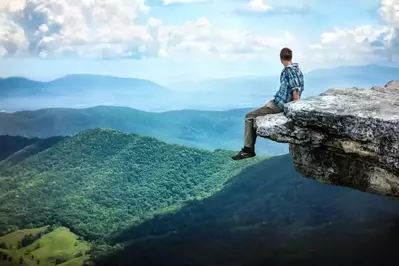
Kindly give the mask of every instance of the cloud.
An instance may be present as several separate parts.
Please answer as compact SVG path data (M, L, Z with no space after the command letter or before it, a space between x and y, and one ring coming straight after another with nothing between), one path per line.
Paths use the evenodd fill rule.
M220 56L227 59L256 57L257 54L267 54L271 50L285 43L285 35L273 37L253 34L247 31L220 28L212 24L204 17L178 25L164 25L162 21L151 17L141 24L137 22L139 17L147 16L150 7L146 5L144 0L29 0L18 9L14 10L5 9L1 12L0 23L2 29L0 37L1 53L6 56L27 55L45 58L77 57L114 59L115 58L132 58L137 59L145 57L168 56L178 57L201 58Z
M163 0L163 2L165 5L176 4L185 4L192 3L205 2L208 0Z
M395 60L395 55L397 51L391 51L391 45L395 38L395 29L387 26L378 28L374 28L371 26L367 25L354 28L336 28L332 31L324 32L321 36L320 42L309 45L305 48L308 55L307 60L315 64L320 63L319 61L323 61L334 65L338 64L343 65L377 63L383 61L390 61Z
M163 36L168 35L167 53L171 56L176 57L183 55L194 59L199 58L213 58L217 56L224 59L246 59L267 57L279 51L280 47L293 41L291 35L283 33L279 36L270 36L254 34L246 30L226 29L220 28L212 24L204 17L192 22L188 22L179 26L168 26L161 28L164 31Z
M382 0L381 3L379 10L379 13L381 17L384 21L385 22L394 26L397 27L399 26L399 0Z
M249 11L256 12L263 12L268 11L273 9L270 5L266 4L266 1L264 0L250 0L250 1L246 6L245 4L244 9Z
M8 56L21 55L23 50L27 48L27 42L24 31L15 21L20 9L23 4L23 1L14 1L10 3L5 3L3 2L0 6L0 56Z
M294 5L290 4L286 4L278 6L272 6L267 3L266 0L250 0L247 4L239 8L234 10L234 13L238 15L251 16L261 16L284 15L291 15L295 14L306 15L312 11L311 7L305 4L301 4L294 2Z
M386 24L379 27L365 26L354 28L337 28L323 33L318 42L310 43L306 36L295 36L287 32L272 36L265 34L258 34L245 30L230 28L222 28L212 23L205 17L177 25L165 25L160 19L148 17L150 8L145 0L32 0L24 1L14 0L8 5L0 5L0 56L9 57L33 56L43 58L57 58L68 57L106 59L128 58L137 59L148 57L167 57L181 59L203 60L219 58L225 60L237 60L262 59L269 60L277 57L282 46L293 48L295 60L318 66L337 64L356 64L383 61L399 61L398 29L399 25L398 12L399 0L383 0L379 11L382 19ZM265 1L252 1L249 9L266 12L277 12L275 7L269 8Z
M308 59L312 61L323 60L339 62L341 64L363 64L383 62L399 62L399 0L382 0L379 10L378 10L384 25L378 26L365 25L353 28L335 28L334 30L323 32L319 43L312 44L305 48L307 54L311 55Z
M146 4L149 6L153 7L168 6L182 5L189 4L196 4L200 3L201 4L209 2L214 0L146 0Z
M25 45L18 44L21 51L25 46L29 47L25 52L32 56L47 57L72 56L96 57L101 56L107 57L117 53L123 56L133 56L138 52L144 55L152 55L157 53L153 50L154 42L151 33L153 21L149 21L147 25L140 25L135 22L139 16L148 12L149 7L144 4L145 0L115 0L111 1L87 0L29 0L18 10L11 11L6 8L2 9L0 25L3 30L0 40L8 55L15 55L15 43L21 42L21 31L25 37Z

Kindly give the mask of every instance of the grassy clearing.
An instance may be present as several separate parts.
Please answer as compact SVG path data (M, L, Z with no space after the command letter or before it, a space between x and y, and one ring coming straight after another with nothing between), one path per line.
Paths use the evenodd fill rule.
M29 234L36 235L44 231L49 227L47 226L44 227L31 229L25 229L16 231L6 235L2 237L0 237L0 243L5 243L9 249L17 248L18 244L18 242L22 241L23 238Z
M87 254L90 248L90 244L84 241L79 240L77 235L73 234L68 228L63 227L59 227L49 233L45 234L28 246L18 249L18 242L22 240L25 235L33 234L34 235L46 230L47 227L33 229L21 230L14 232L0 238L0 243L4 243L7 245L7 249L0 249L0 266L12 266L16 265L23 266L41 265L48 266L52 265L73 266L81 266L89 257ZM13 260L6 259L5 254Z

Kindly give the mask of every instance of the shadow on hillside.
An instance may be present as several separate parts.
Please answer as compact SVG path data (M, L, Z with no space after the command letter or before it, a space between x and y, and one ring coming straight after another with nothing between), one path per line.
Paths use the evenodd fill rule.
M0 160L6 160L12 164L15 164L20 162L27 158L37 154L38 153L50 148L66 138L61 136L56 136L43 139L37 138L27 138L19 136L11 136L5 135L0 137L0 147L2 147L0 151Z
M96 264L99 265L286 265L387 265L395 256L396 248L399 243L399 203L392 199L345 188L324 185L302 177L296 173L290 157L286 155L273 158L248 168L233 178L223 190L200 202L191 202L177 212L158 216L134 228L129 229L114 237L113 242L130 241L124 252L116 253Z

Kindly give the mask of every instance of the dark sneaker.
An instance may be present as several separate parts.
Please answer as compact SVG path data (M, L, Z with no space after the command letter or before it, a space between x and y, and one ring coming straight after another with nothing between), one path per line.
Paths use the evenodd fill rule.
M233 156L232 157L233 160L240 160L254 157L256 156L255 152L249 149L243 148L242 150L235 155Z

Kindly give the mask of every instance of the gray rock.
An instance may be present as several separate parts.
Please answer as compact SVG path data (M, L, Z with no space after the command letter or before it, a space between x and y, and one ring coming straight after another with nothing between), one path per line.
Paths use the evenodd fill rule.
M330 89L318 96L306 98L286 105L283 113L259 117L256 122L258 136L281 142L290 143L290 150L296 168L303 176L315 178L321 182L336 185L340 185L389 196L399 197L399 81L392 81L382 87L364 88L338 88Z

